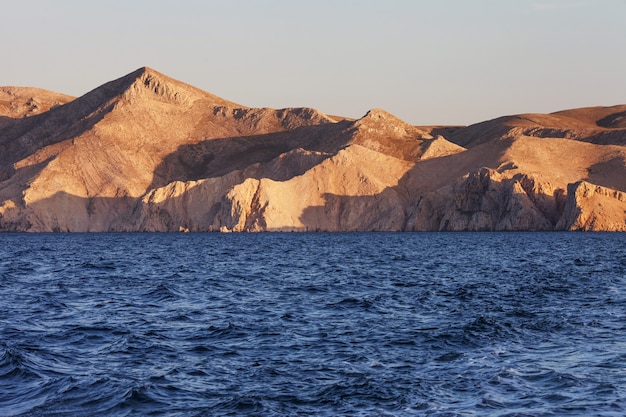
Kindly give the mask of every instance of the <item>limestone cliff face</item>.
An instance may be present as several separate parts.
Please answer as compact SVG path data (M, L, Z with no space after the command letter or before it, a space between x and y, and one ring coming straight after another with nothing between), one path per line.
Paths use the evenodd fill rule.
M410 223L412 230L467 231L511 231L534 230L553 230L563 210L564 190L554 187L548 183L541 183L526 175L518 174L511 177L487 168L481 168L468 174L455 182L439 190L424 195L415 209L415 216Z
M103 85L77 99L44 90L9 87L0 87L0 231L219 231L224 232L299 231L625 230L626 145L625 106L580 109L545 115L510 116L464 128L418 128L376 108L357 120L331 117L311 108L249 108L223 99L149 69L143 68Z
M406 197L396 190L397 182L408 170L411 164L393 157L383 155L358 145L353 145L324 160L304 173L284 181L278 181L266 177L258 179L239 171L221 177L186 183L177 182L152 191L144 198L139 206L138 224L147 230L174 231L184 228L193 231L221 231L225 232L258 231L331 231L354 230L404 230Z
M557 224L557 229L564 230L591 231L597 230L608 231L626 231L626 193L599 186L582 181L569 185L567 198L563 215Z

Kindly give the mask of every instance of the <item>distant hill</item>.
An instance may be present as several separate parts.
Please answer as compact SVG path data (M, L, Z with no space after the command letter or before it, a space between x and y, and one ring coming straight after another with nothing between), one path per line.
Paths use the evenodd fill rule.
M608 107L593 107L567 110L549 114L526 114L500 117L496 119L479 123L463 128L454 129L448 132L449 139L458 144L469 148L496 139L505 137L528 136L546 138L564 138L600 144L626 145L626 105Z
M375 108L358 120L327 115L310 108L269 109L245 107L170 78L151 69L145 67L103 85L78 98L33 88L0 87L0 230L40 232L119 231L365 231L480 230L626 230L626 105L568 110L547 115L533 114L503 117L465 127L415 127L382 110Z

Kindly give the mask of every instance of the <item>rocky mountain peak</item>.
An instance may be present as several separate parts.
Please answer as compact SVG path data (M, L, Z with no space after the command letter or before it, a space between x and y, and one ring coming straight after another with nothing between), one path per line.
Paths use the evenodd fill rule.
M361 119L357 120L357 124L363 125L379 123L389 125L387 124L407 125L406 123L392 114L382 109L378 108L375 108L368 111Z
M352 131L355 138L363 136L385 138L389 139L394 138L403 138L407 139L412 138L427 138L431 140L432 136L416 127L405 122L387 111L380 109L372 109L366 113L363 117L354 122Z
M176 80L148 67L142 67L124 77L119 80L120 95L126 100L133 102L144 99L153 100L157 100L170 103L184 105L190 105L196 101L200 100L207 101L209 105L217 106L240 107L245 107L226 100L185 83Z
M141 67L131 73L102 85L75 100L75 106L93 110L99 108L103 108L121 102L132 104L148 103L154 101L179 105L190 105L199 100L203 100L209 106L243 107L197 88L164 75L148 67Z

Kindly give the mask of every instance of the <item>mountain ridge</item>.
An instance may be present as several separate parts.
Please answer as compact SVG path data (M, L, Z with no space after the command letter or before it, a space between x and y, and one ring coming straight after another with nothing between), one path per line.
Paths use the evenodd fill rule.
M525 136L566 138L601 144L613 144L622 145L626 144L625 138L626 120L626 104L604 107L599 106L565 110L547 114L531 113L516 115L504 116L453 130L448 135L451 140L461 146L470 147L496 139L504 137Z
M571 109L548 114L529 114L506 116L464 127L422 127L410 125L384 110L374 108L358 119L330 116L311 108L252 108L229 101L169 77L145 66L96 88L78 98L32 88L0 86L0 231L237 231L381 231L470 230L626 230L626 148L625 105Z

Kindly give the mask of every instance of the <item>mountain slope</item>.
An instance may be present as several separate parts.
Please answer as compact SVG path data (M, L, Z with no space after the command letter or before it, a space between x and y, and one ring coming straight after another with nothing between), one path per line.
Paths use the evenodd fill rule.
M526 114L502 117L449 131L447 135L452 142L468 148L502 138L520 136L529 136L547 138L564 138L600 144L626 145L626 105L606 107L593 107L569 110L548 114Z
M0 87L0 127L9 123L19 118L28 117L47 111L54 107L62 105L72 101L74 97L41 89L25 87Z
M569 110L548 115L531 114L505 117L461 128L417 128L377 108L357 120L328 115L311 108L249 108L221 98L147 68L141 68L75 99L45 90L6 88L0 90L0 231L276 231L421 230L624 230L626 222L626 137L623 116L626 106Z

